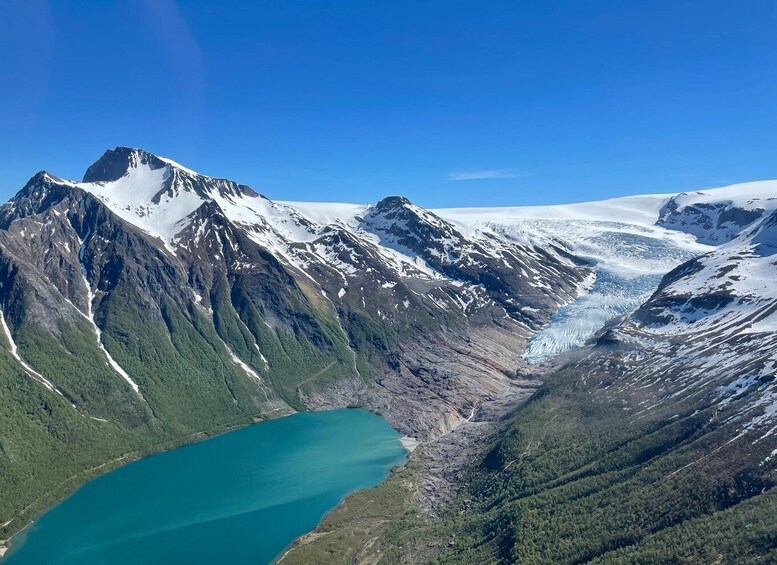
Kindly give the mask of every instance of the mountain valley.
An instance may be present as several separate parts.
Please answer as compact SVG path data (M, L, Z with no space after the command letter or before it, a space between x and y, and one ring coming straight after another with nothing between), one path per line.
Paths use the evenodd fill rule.
M774 387L777 317L777 182L752 183L691 193L619 198L601 202L542 207L426 210L397 195L366 205L272 201L239 183L203 175L142 150L121 147L105 152L77 183L39 172L0 210L0 488L0 537L7 539L83 482L127 461L240 426L301 411L361 406L380 414L416 448L408 464L382 485L352 496L285 556L283 562L319 562L334 538L342 562L630 562L679 554L707 561L714 546L728 562L775 554L774 498L777 404ZM397 501L390 516L366 516L370 498L387 496ZM729 534L733 524L748 528L747 536ZM690 536L717 542L701 546L685 541Z

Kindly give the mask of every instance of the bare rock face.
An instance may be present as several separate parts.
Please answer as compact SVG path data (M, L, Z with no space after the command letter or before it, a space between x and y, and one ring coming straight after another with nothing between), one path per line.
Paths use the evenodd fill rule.
M541 311L558 305L559 298L575 296L576 290L569 282L578 281L579 272L586 271L578 264L561 260L560 250L552 246L545 249L526 245L508 244L492 234L484 233L480 238L468 240L452 225L431 212L421 209L402 197L390 197L382 200L362 218L361 228L376 235L385 246L406 250L420 258L437 271L454 280L459 280L482 289L490 300L502 307L510 316L526 318L526 307L538 307ZM531 269L539 269L542 264L557 272L558 277L548 277L545 285L534 284L531 278L524 275L527 265ZM545 321L528 319L528 324L536 328Z
M131 167L146 166L152 170L163 169L167 164L157 157L145 151L122 147L118 147L113 150L108 150L94 163L87 169L83 177L83 182L87 183L104 182L113 182L124 176Z
M473 327L465 336L458 332L448 332L426 337L404 345L392 356L387 365L370 385L358 379L342 379L304 399L305 404L315 409L328 409L348 406L358 403L384 415L392 426L406 435L422 441L434 440L456 429L464 422L471 420L474 414L483 403L536 388L537 382L522 376L516 369L521 365L520 354L526 344L519 328Z

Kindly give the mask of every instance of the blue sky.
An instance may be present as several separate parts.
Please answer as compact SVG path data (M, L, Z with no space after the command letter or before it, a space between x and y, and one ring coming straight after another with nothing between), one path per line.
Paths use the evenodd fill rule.
M67 178L77 178L106 148L122 145L142 147L200 171L241 181L275 199L371 202L390 194L402 194L425 206L520 205L579 201L636 193L675 191L777 177L777 2L767 1L434 1L266 0L217 2L157 0L112 1L6 0L0 7L0 199L9 197L41 168Z

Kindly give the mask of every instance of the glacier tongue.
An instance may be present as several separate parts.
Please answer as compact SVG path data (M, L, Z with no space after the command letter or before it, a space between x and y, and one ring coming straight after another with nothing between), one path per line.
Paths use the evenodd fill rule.
M559 309L551 318L547 325L532 337L523 358L527 363L538 363L579 346L592 337L610 321L634 309L647 300L657 287L661 279L660 274L641 275L630 279L600 267L596 269L597 278L591 290L577 299Z
M530 218L531 208L513 209L510 214L498 209L466 210L441 210L440 214L469 230L488 229L507 239L518 241L530 240L545 244L552 242L564 247L577 256L590 262L596 274L596 279L590 290L558 310L545 327L532 336L524 356L527 363L537 363L582 345L613 319L634 309L648 299L658 286L663 275L682 262L712 248L695 242L692 236L641 222L607 221L594 215L592 220L581 216L569 218L566 210L561 207L557 218L553 218L548 208L540 211L546 218ZM646 201L651 210L655 209L655 201ZM635 214L635 218L642 220L641 214Z
M596 274L596 280L590 291L557 311L546 326L532 337L523 359L530 363L540 362L582 345L612 320L638 307L656 290L664 274L684 261L701 252L704 248L683 237L665 236L659 231L617 223L576 221L564 223L563 234L557 230L556 234L579 256L592 261Z
M651 296L666 273L681 263L706 249L702 246L692 242L686 237L658 229L611 222L574 221L564 223L563 227L549 226L546 221L544 229L554 231L554 235L566 243L575 254L592 262L596 275L596 281L590 291L558 310L543 329L532 336L524 356L526 363L537 363L582 345L612 320L636 308Z

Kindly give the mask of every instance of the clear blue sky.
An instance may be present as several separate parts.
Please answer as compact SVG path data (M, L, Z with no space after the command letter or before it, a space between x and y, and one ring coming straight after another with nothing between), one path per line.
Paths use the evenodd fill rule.
M200 171L241 181L275 199L371 202L389 194L402 194L425 206L496 205L569 202L636 193L680 190L777 177L777 4L774 0L696 1L390 1L310 0L197 1L147 0L122 1L4 0L0 5L0 198L8 198L38 169L75 179L107 148L119 145L140 146Z

